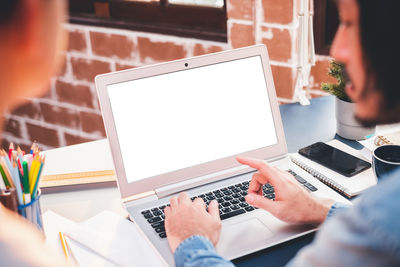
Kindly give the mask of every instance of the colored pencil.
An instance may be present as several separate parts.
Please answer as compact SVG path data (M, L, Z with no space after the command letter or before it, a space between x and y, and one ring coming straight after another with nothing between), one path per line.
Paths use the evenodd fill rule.
M40 169L39 167L38 171L36 175L36 179L32 194L32 198L35 199L38 191L38 187L40 178L44 163L45 159L44 155L41 159Z
M69 260L69 253L67 247L66 241L63 233L61 232L59 232L60 241L63 249L64 254L67 260L68 262Z
M20 164L20 168L22 169L23 155L21 148L18 146L17 149L17 153Z
M31 151L32 154L25 154L18 145L16 150L14 150L14 143L10 144L8 152L3 149L0 149L0 189L15 188L17 192L17 199L19 205L27 204L34 200L37 196L40 179L43 167L45 161L45 157L40 155L40 151L36 141L32 144Z
M10 172L9 167L8 169L7 164L4 157L1 157L0 162L4 172L8 180L8 182L11 188L15 188L14 180L13 179Z
M16 156L14 153L13 158L13 164L12 169L13 173L14 181L16 188L19 205L23 205L24 203L23 204L22 188L20 179L18 171L18 167L16 162L15 159L16 159L15 156Z
M28 164L25 160L22 165L23 165L24 174L23 176L23 180L24 198L24 203L27 204L31 201L31 197L29 189L29 180L28 175L29 177L28 170Z
M6 185L1 173L0 174L0 190L6 190Z
M13 143L10 143L8 155L8 156L11 161L12 155L12 153L14 149L14 147Z
M0 173L2 177L2 181L3 180L6 187L9 188L11 187L5 173L3 168L1 164L0 165Z
M40 165L39 158L39 156L35 156L34 160L32 162L29 173L29 179L30 191L31 195L33 193L33 189L35 185L36 180L36 176L35 175L39 169Z

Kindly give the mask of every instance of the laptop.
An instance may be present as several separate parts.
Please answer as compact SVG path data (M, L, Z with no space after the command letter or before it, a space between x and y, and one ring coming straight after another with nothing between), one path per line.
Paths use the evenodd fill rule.
M239 155L262 159L279 168L297 174L298 180L310 193L320 197L331 198L348 204L347 200L292 163L289 158L268 56L267 48L263 45L248 47L96 76L95 80L106 130L111 150L119 188L124 206L132 219L158 252L166 265L174 265L174 259L169 247L165 231L163 210L171 197L185 190L191 198L201 197L207 204L214 199L218 200L222 225L221 237L215 249L224 257L231 260L303 235L316 230L310 225L292 225L281 221L262 209L253 208L244 199L254 170L240 164L234 159ZM268 184L263 187L264 196L273 201L275 197L274 188Z

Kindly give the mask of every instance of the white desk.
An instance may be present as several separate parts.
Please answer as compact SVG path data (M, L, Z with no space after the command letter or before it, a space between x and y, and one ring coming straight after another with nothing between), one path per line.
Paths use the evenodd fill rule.
M90 218L104 210L112 211L121 215L122 216L127 217L127 212L123 209L119 192L117 187L111 187L109 188L103 188L84 190L69 192L48 193L41 196L41 206L43 214L46 210L51 210L67 218L77 222L80 222Z
M126 211L122 208L120 195L116 185L107 187L99 187L98 184L77 185L82 189L73 189L73 185L57 189L58 193L43 193L41 197L41 206L43 214L49 209L71 220L78 222L84 221L105 210L111 211L126 217L127 215ZM42 175L52 175L91 172L95 173L99 171L110 170L114 170L111 153L107 139L69 146L50 150L42 152L46 155L46 165ZM48 189L54 191L55 189Z

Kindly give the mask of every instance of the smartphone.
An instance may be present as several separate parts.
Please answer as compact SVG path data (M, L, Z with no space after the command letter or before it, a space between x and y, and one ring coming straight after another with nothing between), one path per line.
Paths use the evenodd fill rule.
M347 177L353 176L371 167L371 164L347 153L326 144L322 142L319 142L303 148L299 150L299 154L326 167Z

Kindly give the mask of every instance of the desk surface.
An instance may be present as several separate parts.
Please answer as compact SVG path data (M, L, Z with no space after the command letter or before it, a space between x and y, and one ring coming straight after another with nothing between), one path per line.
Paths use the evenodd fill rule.
M335 138L336 124L334 112L334 96L311 99L311 105L307 106L302 106L298 104L293 104L281 105L280 108L282 118L289 152L295 152L300 148L318 141L328 141ZM118 190L116 187L80 190L69 192L42 194L41 203L43 212L49 209L72 220L79 222L89 218L104 210L109 210L124 216L128 215L122 207ZM258 252L238 259L233 262L239 266L281 266L288 262L297 252L299 249L312 241L313 235L311 234ZM356 142L349 142L345 140L341 140L354 147L357 148Z

